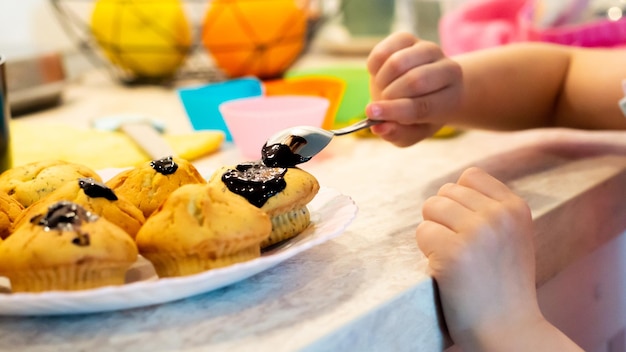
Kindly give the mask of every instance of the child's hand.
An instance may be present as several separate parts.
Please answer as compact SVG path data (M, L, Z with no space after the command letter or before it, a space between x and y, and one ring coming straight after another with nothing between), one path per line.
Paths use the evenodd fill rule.
M417 227L416 236L419 247L428 258L431 272L438 285L444 313L452 338L460 345L477 347L486 341L479 341L487 336L504 338L509 333L517 334L526 326L533 326L544 321L536 300L535 277L535 262L531 213L525 201L510 191L507 186L478 168L470 168L461 175L457 183L442 186L437 195L430 198L424 203L423 210L424 221Z
M366 115L371 119L389 121L371 128L373 132L389 142L401 147L412 145L432 135L446 123L444 116L455 110L460 101L462 82L462 73L460 65L445 56L440 48L434 43L422 41L407 33L395 33L380 42L371 52L368 58L367 65L370 76L370 90L373 102L366 107Z

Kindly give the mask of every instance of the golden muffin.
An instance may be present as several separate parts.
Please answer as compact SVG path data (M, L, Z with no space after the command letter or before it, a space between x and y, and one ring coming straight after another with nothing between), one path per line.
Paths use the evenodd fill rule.
M72 182L68 182L44 198L34 203L24 211L16 222L16 228L28 221L34 216L43 212L52 204L63 200L72 202L80 205L90 212L103 217L125 230L133 239L145 220L143 212L127 199L117 196L114 191L103 183L91 178L80 178Z
M204 184L190 184L182 186L170 194L166 201L147 220L137 234L136 241L141 255L152 262L159 277L184 276L253 259L260 256L260 245L271 233L271 222L267 214L243 199L231 193L226 193L217 187Z
M15 198L11 197L5 193L0 192L0 239L6 239L13 231L14 227L25 208Z
M15 167L5 171L0 176L0 192L4 192L16 199L21 204L26 208L38 200L43 198L67 182L71 181L84 177L91 177L98 181L102 181L99 175L93 170L83 165L59 160L44 160Z
M267 240L262 243L263 248L293 237L300 233L310 225L310 214L307 205L315 196L319 190L319 183L313 175L297 167L282 168L278 167L270 167L260 162L251 162L237 165L233 167L223 167L217 170L209 179L209 184L217 185L222 191L236 194L247 200L251 204L266 212L270 216L272 223L272 231Z
M13 292L38 292L52 290L79 290L111 285L120 285L124 283L126 270L137 260L138 252L136 245L130 236L123 230L102 217L89 212L79 205L69 202L59 202L51 205L47 212L38 215L28 223L21 226L0 244L0 275L9 278Z
M106 182L107 186L114 190L116 194L129 200L143 212L144 217L148 218L167 197L173 191L183 185L188 184L204 184L206 181L190 161L178 158L167 157L165 158L144 163L134 168L123 171Z

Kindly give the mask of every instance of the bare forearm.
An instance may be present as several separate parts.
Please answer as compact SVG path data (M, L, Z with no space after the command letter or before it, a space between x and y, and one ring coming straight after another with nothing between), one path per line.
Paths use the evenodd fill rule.
M487 50L461 55L455 58L463 68L464 86L460 109L448 118L451 124L469 127L508 130L554 126L593 129L626 129L626 121L616 103L621 97L621 80L626 77L626 51L579 50L575 48L535 43L513 44L494 50Z
M562 352L583 352L581 348L558 329L542 318L529 324L507 324L507 321L493 329L484 329L473 337L464 341L460 341L459 345L464 351L473 352L522 352L526 351L543 352L561 351Z

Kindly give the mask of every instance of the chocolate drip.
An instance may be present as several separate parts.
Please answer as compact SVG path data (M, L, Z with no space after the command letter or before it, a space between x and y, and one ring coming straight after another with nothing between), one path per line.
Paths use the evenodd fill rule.
M79 205L68 201L60 201L50 206L45 214L41 214L31 218L30 222L39 226L43 226L46 231L56 230L63 231L74 231L77 237L72 240L72 243L79 246L88 246L90 242L89 234L81 231L81 224L85 222L91 222L97 220L98 216L89 212Z
M222 175L222 180L231 192L241 195L248 200L248 202L260 208L264 205L269 198L285 189L286 185L284 178L287 168L270 167L260 162L254 162L250 163L245 163L237 165L235 169L229 169Z
M118 199L116 195L113 190L104 184L99 182L92 178L80 178L78 181L79 185L83 190L86 195L92 198L104 198L111 201L114 201Z
M156 171L164 175L167 175L175 173L179 166L173 161L173 157L169 156L161 159L151 161L150 166Z
M261 152L262 154L262 160L265 165L272 167L285 167L283 168L293 167L298 164L305 162L311 159L310 157L305 158L298 154L294 153L292 148L286 144L277 144L269 145L264 145Z

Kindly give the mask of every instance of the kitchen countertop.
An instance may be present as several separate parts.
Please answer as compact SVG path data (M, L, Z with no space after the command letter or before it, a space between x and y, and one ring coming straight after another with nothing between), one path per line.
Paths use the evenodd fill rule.
M202 351L213 350L248 351L409 350L432 351L444 349L449 343L439 311L435 286L427 271L427 262L414 242L414 229L421 220L420 205L444 183L453 181L466 166L478 165L498 176L529 201L537 226L538 285L548 281L569 265L623 232L626 227L626 134L619 132L583 132L558 129L515 132L466 131L452 138L427 140L412 147L400 149L375 138L337 137L320 156L301 166L318 177L320 184L352 197L359 208L356 218L342 235L296 256L271 269L228 287L175 302L130 310L81 315L48 317L0 317L0 350L65 351ZM72 83L66 88L63 106L19 118L26 123L65 122L85 127L94 114L139 111L165 118L171 132L185 132L191 129L174 91L159 87L122 87L109 81L107 76L94 75ZM199 167L213 168L243 160L232 145L225 144L222 151L196 162Z

